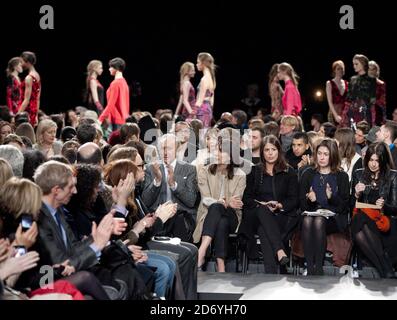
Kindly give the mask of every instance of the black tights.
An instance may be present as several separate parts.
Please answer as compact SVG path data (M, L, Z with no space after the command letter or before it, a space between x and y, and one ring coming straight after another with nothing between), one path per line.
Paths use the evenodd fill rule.
M380 237L375 233L371 231L366 223L362 228L362 230L353 235L356 243L364 254L376 268L382 277L385 277L387 273L391 271L392 267L386 256L385 257L383 246Z
M301 234L303 243L304 253L307 264L308 275L319 275L323 274L323 262L326 249L327 242L326 235L326 219L322 217L312 217L306 216L303 220L302 226L302 230Z
M109 300L109 298L98 279L97 279L95 275L90 272L86 271L80 271L67 277L63 279L73 284L83 295L87 295L91 296L94 300Z

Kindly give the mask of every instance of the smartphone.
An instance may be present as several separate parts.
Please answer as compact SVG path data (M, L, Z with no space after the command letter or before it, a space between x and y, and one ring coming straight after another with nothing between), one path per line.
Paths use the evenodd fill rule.
M21 218L22 231L25 232L30 229L33 223L33 220L32 215L27 214L23 214L22 213Z
M159 241L168 241L172 238L169 237L161 236L156 236L155 235L154 240Z
M26 254L27 252L26 247L24 246L14 246L15 253L15 257L20 257Z

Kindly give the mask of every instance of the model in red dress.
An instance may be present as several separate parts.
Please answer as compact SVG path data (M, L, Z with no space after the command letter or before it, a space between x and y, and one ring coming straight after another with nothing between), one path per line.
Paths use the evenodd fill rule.
M23 72L22 63L23 63L21 57L14 57L8 62L7 73L7 96L6 94L7 105L12 115L16 115L22 102L22 83L18 75Z
M29 115L29 120L32 126L36 126L38 122L38 112L40 108L41 84L41 80L40 76L35 69L34 65L36 64L36 55L32 52L24 52L21 56L23 63L23 69L28 70L28 74L22 84L23 97L24 97L23 101L19 109L19 112L22 112L26 111Z

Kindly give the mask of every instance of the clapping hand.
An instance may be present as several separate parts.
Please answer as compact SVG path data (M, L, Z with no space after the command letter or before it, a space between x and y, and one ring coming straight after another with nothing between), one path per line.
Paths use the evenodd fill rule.
M19 274L23 272L31 269L37 266L37 262L39 261L39 254L33 251L18 257L11 257L4 261L0 269L0 280L4 280L10 277L10 276Z
M155 213L155 215L156 217L161 219L163 222L164 223L169 219L175 215L177 211L177 204L175 204L171 202L167 202L159 206Z
M114 187L112 191L112 197L114 202L121 206L125 206L127 204L127 200L130 195L135 188L135 180L134 176L132 172L131 172L127 175L126 179L120 179L119 183L118 183L117 187Z
M332 195L332 189L328 183L327 182L326 189L326 195L328 200L331 199Z
M152 164L153 172L154 176L156 181L160 183L161 183L162 179L162 174L160 166L160 163L157 161L156 161Z
M111 236L113 230L114 222L113 215L114 217L115 211L116 210L113 210L105 216L101 221L98 226L97 226L95 222L93 222L92 229L92 236L94 240L94 243L99 250L101 250L105 247Z
M306 197L312 202L316 202L317 201L315 192L314 192L312 187L311 186L310 191L311 192L307 193Z
M298 168L299 169L305 166L310 164L310 156L308 155L304 155L303 154L302 159L298 164L297 166Z

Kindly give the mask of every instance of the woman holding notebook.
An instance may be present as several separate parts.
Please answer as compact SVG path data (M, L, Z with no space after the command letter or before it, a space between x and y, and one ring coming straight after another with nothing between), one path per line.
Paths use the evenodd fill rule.
M332 139L326 138L318 144L313 155L314 166L306 170L303 174L300 183L300 204L302 212L306 211L312 213L321 209L326 209L336 214L330 217L307 215L303 215L301 234L307 267L308 275L323 275L323 263L327 242L326 236L329 234L343 232L347 227L348 222L349 186L349 179L347 174L340 167L341 163L336 142Z
M397 171L392 170L393 166L388 146L384 143L377 143L369 146L368 150L364 159L364 168L355 171L353 175L351 204L354 208L351 226L352 235L353 239L365 256L377 269L381 277L386 278L394 278L394 272L391 264L397 261L397 227L394 219L389 217L397 216Z

